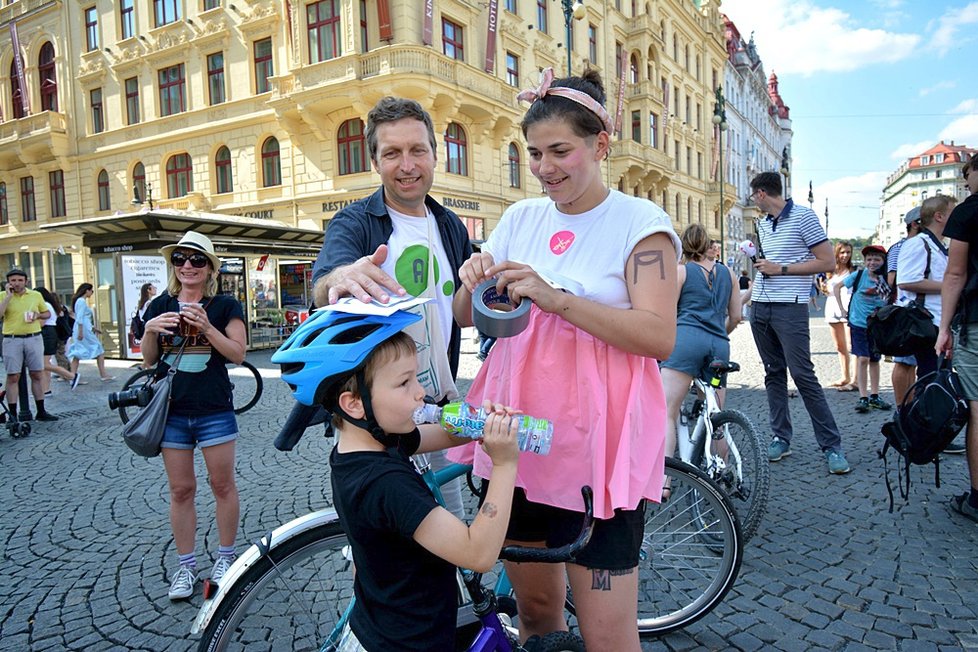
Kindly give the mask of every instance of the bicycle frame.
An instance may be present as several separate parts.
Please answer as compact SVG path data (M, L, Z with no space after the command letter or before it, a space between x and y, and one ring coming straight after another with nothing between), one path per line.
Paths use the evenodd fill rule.
M723 458L714 454L710 445L712 440L724 440L731 452L735 464L734 473L738 480L743 480L743 471L741 457L735 441L731 438L726 437L724 433L716 433L711 417L721 411L716 389L699 378L694 378L693 385L699 397L691 414L682 409L677 424L677 441L680 459L688 463L693 463L694 455L698 447L705 462L704 469L713 479L722 476L728 467ZM689 420L692 416L697 419L691 435L689 431Z

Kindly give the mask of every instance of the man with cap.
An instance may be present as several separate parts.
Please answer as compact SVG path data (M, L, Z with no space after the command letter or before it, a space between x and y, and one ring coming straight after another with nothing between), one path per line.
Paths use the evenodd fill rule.
M6 273L7 286L0 304L0 312L3 316L3 342L2 349L6 373L7 398L12 419L17 419L18 385L22 371L26 366L30 375L32 392L35 398L37 421L57 421L57 417L48 413L45 409L42 376L44 366L43 343L41 332L43 322L51 316L40 293L27 288L27 276L23 269L13 268Z
M849 323L852 353L856 356L856 380L860 395L855 410L861 414L873 409L888 410L892 407L879 396L879 355L873 352L869 344L867 334L867 320L870 313L877 308L886 304L891 290L886 282L886 249L880 245L868 245L862 249L864 268L845 277L842 284L851 290L848 308L842 307L842 313ZM836 285L834 289L835 296L840 306L844 305L841 300L841 285Z
M897 292L897 284L896 279L899 254L904 243L919 233L920 206L916 206L906 213L904 220L906 227L906 236L896 243L892 245L888 253L887 264L887 283L893 290L891 298L895 300ZM896 405L901 404L907 392L914 382L916 367L916 358L912 355L906 356L896 356L892 359L894 364L891 374L891 381Z

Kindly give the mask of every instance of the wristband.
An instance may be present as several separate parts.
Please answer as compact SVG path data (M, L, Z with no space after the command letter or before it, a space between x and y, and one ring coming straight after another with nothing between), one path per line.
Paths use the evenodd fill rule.
M782 265L781 268L781 273L784 277L784 275L788 275L788 266L786 265Z

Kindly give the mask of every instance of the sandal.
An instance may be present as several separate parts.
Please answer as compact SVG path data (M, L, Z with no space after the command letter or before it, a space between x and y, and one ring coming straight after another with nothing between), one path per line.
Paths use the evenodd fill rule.
M842 386L837 387L837 391L844 392L850 392L858 389L857 385L849 384L848 385Z
M961 495L952 497L951 502L951 508L958 513L967 518L978 523L978 509L972 507L968 501L969 495L967 492Z
M850 384L850 383L847 379L843 379L834 382L829 385L829 387L839 388Z
M668 502L671 496L671 479L667 477L664 480L660 502L660 504L664 504Z

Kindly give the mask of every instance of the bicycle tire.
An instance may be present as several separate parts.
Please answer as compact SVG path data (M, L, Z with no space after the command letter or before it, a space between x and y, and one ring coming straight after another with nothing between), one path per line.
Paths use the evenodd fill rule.
M770 473L765 444L749 418L739 410L723 410L711 416L715 433L722 428L726 431L725 436L733 439L739 452L742 470L740 479L736 478L735 465L725 459L725 469L710 469L704 459L700 445L695 446L692 464L706 472L724 491L736 510L740 523L744 542L749 541L756 532L766 512L769 495Z
M273 548L237 579L204 631L198 647L201 652L219 652L245 650L320 650L331 634L339 630L341 619L353 596L353 580L352 559L344 552L348 539L337 521L319 525Z
M123 386L122 391L126 391L135 386L144 384L149 376L154 373L155 369L143 369L129 378ZM125 406L119 405L118 412L123 424L128 423L129 417L127 410L133 410L134 413L141 409L137 406Z
M227 367L232 389L233 410L235 414L240 414L255 406L263 393L263 381L259 370L246 360L239 365L228 362ZM251 374L250 375L239 371L240 367Z
M643 542L639 560L638 618L637 625L642 639L654 638L687 626L705 616L720 603L735 582L742 562L743 542L736 513L723 491L700 469L676 459L665 458L665 473L671 482L672 494L665 503L647 502ZM572 596L569 590L565 608L575 614Z

